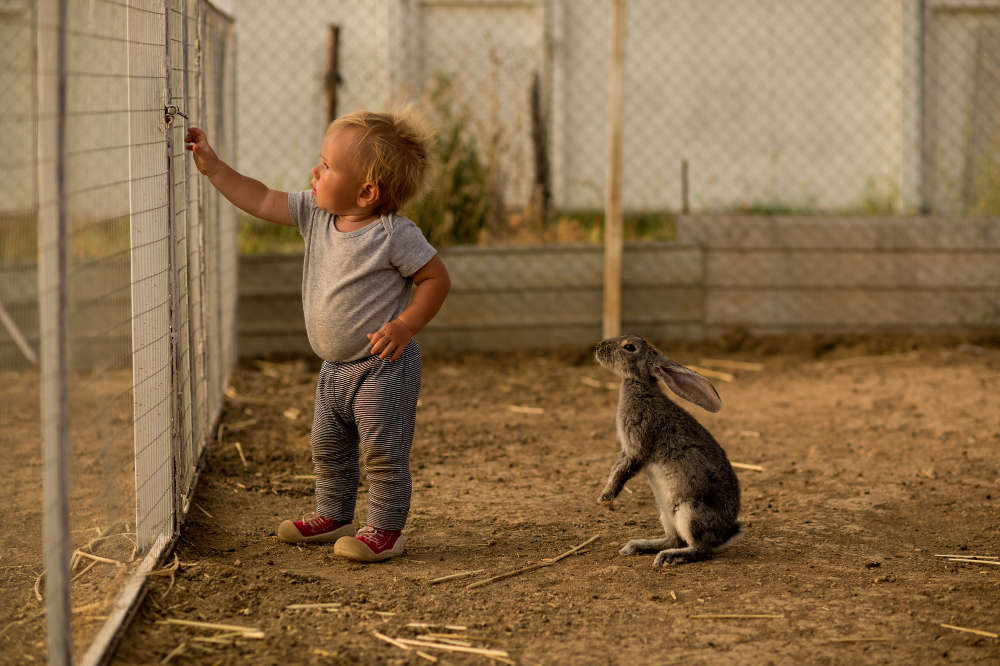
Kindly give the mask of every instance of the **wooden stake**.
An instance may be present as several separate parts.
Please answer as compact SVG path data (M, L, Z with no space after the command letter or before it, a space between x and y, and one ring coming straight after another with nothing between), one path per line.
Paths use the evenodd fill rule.
M338 87L341 82L339 67L340 25L331 23L328 27L329 31L327 50L327 64L324 76L324 89L326 100L326 109L327 123L331 122L337 118L338 94Z
M612 0L611 7L609 49L608 98L606 126L607 146L607 163L605 193L604 245L604 277L602 327L603 338L620 336L622 321L622 275L624 232L622 195L623 187L623 155L625 112L625 51L627 16L626 0Z

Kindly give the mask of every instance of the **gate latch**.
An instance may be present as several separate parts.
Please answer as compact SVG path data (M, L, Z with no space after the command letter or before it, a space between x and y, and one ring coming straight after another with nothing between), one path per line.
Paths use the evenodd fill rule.
M175 116L179 115L187 120L190 117L177 106L173 104L164 106L164 120L167 125L170 125L173 121Z

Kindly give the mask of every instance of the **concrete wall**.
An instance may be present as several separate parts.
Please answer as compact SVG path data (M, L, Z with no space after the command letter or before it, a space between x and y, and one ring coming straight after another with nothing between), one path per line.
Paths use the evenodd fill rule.
M737 326L755 335L802 332L843 333L893 332L912 333L962 333L1000 328L1000 218L950 218L702 217L684 219L679 228L679 241L700 245L705 253L705 334L711 336Z
M741 328L753 335L796 333L964 333L1000 330L1000 219L691 217L681 219L678 242L628 245L624 260L624 330L655 338L703 339ZM593 245L519 248L457 248L441 253L453 278L453 289L440 314L418 338L426 349L502 350L590 345L601 336L602 249ZM240 353L310 352L303 325L299 295L301 270L299 257L244 257L241 264Z
M677 243L629 244L624 255L623 329L657 339L705 339L739 328L753 335L797 333L961 333L1000 331L1000 218L692 217L681 218ZM590 345L600 337L603 272L602 248L595 246L542 246L515 248L451 248L441 253L453 280L453 290L438 316L418 338L427 350L506 350ZM239 354L245 356L275 353L311 353L304 329L300 298L301 256L244 256L240 261ZM79 356L103 345L128 349L128 330L106 331L106 321L127 321L126 301L110 300L71 314ZM3 304L37 349L36 277L33 266L0 268L0 278L18 297ZM0 366L12 367L21 356L8 334L0 329ZM111 290L122 281L119 274L96 268L80 277Z

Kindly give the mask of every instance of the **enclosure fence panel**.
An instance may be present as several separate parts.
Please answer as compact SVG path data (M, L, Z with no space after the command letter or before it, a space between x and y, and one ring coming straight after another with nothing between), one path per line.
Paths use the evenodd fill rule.
M191 122L220 133L219 151L231 152L234 111L232 19L201 0L122 0L7 2L0 8L0 82L7 108L0 118L0 319L0 360L5 489L0 535L8 555L0 572L2 659L97 664L112 641L148 574L177 532L190 498L199 457L221 409L223 390L234 359L235 219L231 209L202 187L183 150L184 129Z

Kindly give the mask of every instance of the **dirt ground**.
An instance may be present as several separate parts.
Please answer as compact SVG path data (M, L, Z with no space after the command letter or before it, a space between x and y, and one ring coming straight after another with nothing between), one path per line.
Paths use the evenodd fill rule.
M86 553L73 555L71 595L73 643L81 656L99 630L135 565L135 498L134 449L131 423L133 412L131 397L132 371L105 369L94 373L72 374L69 396L71 454L68 501L71 550ZM0 487L0 637L0 664L45 663L46 655L45 588L42 533L45 504L42 481L43 461L38 372L1 372L0 377Z
M1000 663L1000 565L946 560L941 554L1000 557L1000 344L995 340L780 340L755 342L730 338L710 346L662 347L679 362L732 374L732 381L715 380L724 408L712 415L686 404L722 443L732 461L762 469L739 468L746 536L710 562L652 568L653 555L623 556L617 550L629 538L659 534L657 514L645 478L634 478L610 510L596 500L616 454L614 378L583 349L557 354L427 356L412 464L414 491L405 556L368 566L337 559L329 546L295 547L276 541L276 525L313 509L308 439L316 365L312 360L246 361L236 370L219 446L212 447L176 550L177 572L151 578L149 592L114 657L113 664L395 664L450 663L585 664ZM486 656L422 647L406 650L375 635L397 638L462 634L468 646L498 651ZM476 588L469 584L552 558L596 536L594 542L556 562ZM263 637L235 637L231 631L175 624L179 620L251 627ZM763 364L761 369L734 369L713 359ZM475 574L438 583L433 579L478 570ZM358 518L364 519L365 495L361 487Z

